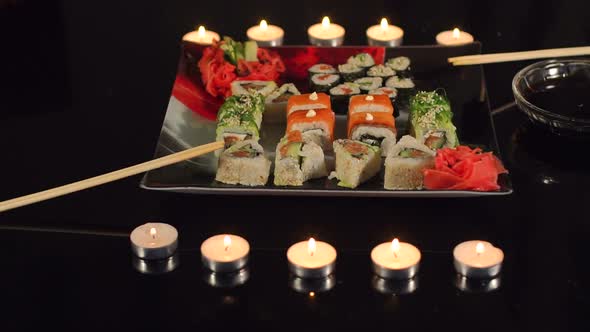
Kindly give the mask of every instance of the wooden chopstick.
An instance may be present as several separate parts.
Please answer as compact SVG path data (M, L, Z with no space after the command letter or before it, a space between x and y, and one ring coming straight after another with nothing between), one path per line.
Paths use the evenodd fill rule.
M0 212L24 206L64 195L97 186L148 171L189 159L220 149L224 147L224 141L220 141L202 145L142 163L115 171L47 190L0 202Z
M544 58L562 57L571 56L590 55L590 46L561 48L538 50L533 51L513 52L475 55L471 55L448 58L448 62L452 63L454 66L467 65L471 65L503 62L524 60Z

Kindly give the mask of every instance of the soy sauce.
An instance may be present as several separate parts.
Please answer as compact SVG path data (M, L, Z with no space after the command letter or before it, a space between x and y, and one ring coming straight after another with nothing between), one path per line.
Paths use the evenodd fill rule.
M590 119L590 80L586 74L570 76L566 78L550 80L545 81L538 85L532 87L531 91L527 94L526 99L534 105L546 110L565 116L577 118Z

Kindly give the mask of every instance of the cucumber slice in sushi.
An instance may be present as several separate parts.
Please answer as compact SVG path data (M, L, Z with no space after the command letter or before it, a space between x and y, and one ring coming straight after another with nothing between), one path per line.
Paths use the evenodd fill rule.
M353 82L357 84L358 84L361 91L365 91L367 92L378 88L382 86L383 80L381 77L364 77L358 79Z
M365 69L354 64L346 63L348 64L343 64L338 66L338 70L340 74L345 82L352 82L357 79L360 78L364 77L365 75L366 70Z
M336 74L315 74L311 76L310 83L310 87L312 91L319 92L326 92L330 90L330 89L338 84L340 80L340 76Z
M360 94L360 89L359 85L354 83L347 82L342 84L338 85L330 90L331 101L334 112L340 114L347 114L349 101L351 96Z
M360 53L355 55L348 58L347 63L357 65L355 66L361 67L367 69L375 65L375 62L373 58L370 54L366 53Z

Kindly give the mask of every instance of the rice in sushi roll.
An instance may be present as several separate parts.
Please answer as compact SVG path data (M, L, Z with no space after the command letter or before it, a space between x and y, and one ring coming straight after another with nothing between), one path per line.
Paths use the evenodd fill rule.
M389 67L381 64L380 65L376 65L369 68L367 72L367 76L370 77L380 77L384 80L395 75L396 75L396 71Z
M339 180L338 185L340 186L354 189L354 188L378 174L381 168L380 148L365 143L348 139L337 139L333 144L336 162L335 170L330 177L335 177Z
M385 161L384 188L388 190L413 190L422 189L424 179L423 170L434 167L434 160L435 152L419 142L412 136L407 135L402 137L398 143L391 149Z
M415 93L415 84L411 78L403 78L398 76L394 76L385 81L385 86L391 88L395 88L398 93L396 100L396 106L407 106L409 102L410 97Z
M348 110L349 101L351 96L360 94L360 90L359 85L351 82L347 82L339 85L329 90L334 111L339 114L346 114Z
M376 89L382 86L383 80L381 77L365 77L354 80L354 83L358 84L361 91L368 92L368 91Z
M387 60L385 64L387 66L392 69L396 71L398 76L403 77L411 77L411 67L410 69L411 62L409 58L404 56L400 56L398 57L392 58Z
M375 65L375 62L372 56L368 53L359 53L348 58L347 63L355 65L362 68L366 70L371 67Z
M308 70L310 79L312 75L317 74L337 74L337 70L332 65L320 63L321 64L316 64L311 67Z
M310 87L312 91L319 92L326 92L330 90L330 89L338 84L340 80L340 76L337 74L313 74L310 79Z
M389 114L393 114L393 106L391 102L387 96L383 95L357 95L350 98L349 112L349 116L354 113L359 112L384 112Z
M266 97L278 87L274 81L247 80L236 80L231 83L231 89L232 95L240 95L257 94L255 93L261 94Z
M333 111L329 109L318 109L316 110L312 110L296 112L290 114L287 119L287 125L286 132L296 131L300 131L304 141L308 142L310 141L314 142L324 149L329 151L333 138L333 134L335 122L335 116Z
M300 95L300 93L294 84L290 83L286 83L266 97L265 102L265 109L264 114L263 121L267 123L285 123L286 119L286 110L289 98L295 95Z
M351 82L359 78L361 78L365 76L366 71L365 69L354 64L349 63L345 64L342 64L338 66L338 70L344 82Z
M306 181L310 179L324 177L328 175L323 151L321 147L312 141L305 141L300 131L296 130L290 132L284 137L280 141L276 149L274 176L274 184L281 186L301 186Z
M255 140L245 140L236 143L221 153L219 160L216 176L217 181L228 184L238 184L248 186L262 186L267 183L270 170L271 162L264 155L264 150L260 144Z
M348 136L350 139L360 141L381 148L381 152L382 156L386 156L396 142L396 132L395 121L393 114L384 112L357 112L349 115L348 124Z
M290 97L288 101L287 108L287 116L294 112L301 111L306 111L312 109L331 109L331 103L330 98L327 94L323 93L318 93L314 92L309 94L295 95Z

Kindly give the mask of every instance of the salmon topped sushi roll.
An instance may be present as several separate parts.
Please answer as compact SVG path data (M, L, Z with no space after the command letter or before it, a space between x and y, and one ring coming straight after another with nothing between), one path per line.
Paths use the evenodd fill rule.
M385 112L393 115L393 106L388 96L384 95L357 95L350 97L349 108L349 115L358 112Z
M357 112L350 115L348 121L348 137L353 140L355 140L381 148L382 154L385 157L395 144L397 131L396 131L394 115L384 112Z
M310 94L304 94L293 96L289 98L287 106L287 115L297 111L306 111L312 109L331 109L330 97L324 93L318 93L314 92Z
M296 112L289 115L287 119L287 126L286 133L297 130L301 132L304 141L310 141L314 142L325 149L330 149L332 144L335 121L335 113L330 109L319 109L315 110L311 109L307 111Z

